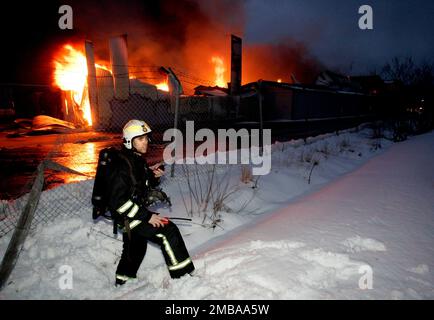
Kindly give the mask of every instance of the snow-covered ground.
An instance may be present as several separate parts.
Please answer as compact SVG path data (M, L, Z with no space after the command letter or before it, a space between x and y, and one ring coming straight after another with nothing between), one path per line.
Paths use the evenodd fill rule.
M238 185L238 189L226 203L225 212L220 213L218 225L213 229L201 226L204 214L193 216L194 224L177 222L197 269L197 276L170 280L160 249L149 244L147 254L138 274L138 280L119 288L114 287L114 273L121 254L122 241L111 237L111 224L103 221L92 223L90 205L75 211L69 218L62 216L47 224L41 225L27 239L17 264L10 277L7 285L0 293L0 299L319 299L434 299L434 132L412 137L406 141L394 144L384 139L371 139L370 128L356 132L344 132L338 136L331 134L308 139L307 145L301 140L275 144L272 148L272 173L259 178L256 189L253 182L241 184L239 167L225 178ZM184 181L167 179L163 187L171 195L173 209L160 209L162 215L183 217L187 216L181 194L188 199ZM61 186L66 194L78 190L90 198L93 180ZM0 239L0 256L4 255L11 233ZM43 197L50 200L55 190L44 191Z

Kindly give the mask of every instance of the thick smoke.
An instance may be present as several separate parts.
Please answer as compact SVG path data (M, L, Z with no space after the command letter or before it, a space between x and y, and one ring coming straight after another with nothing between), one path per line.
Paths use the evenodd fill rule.
M225 78L230 82L230 35L244 36L245 17L244 12L245 1L221 0L210 1L188 0L143 1L134 0L123 3L119 1L109 0L100 5L90 1L76 1L71 4L74 10L75 34L78 40L85 38L94 41L97 59L109 61L108 37L127 33L130 70L131 74L152 83L159 82L151 78L156 75L148 72L147 66L168 66L185 75L184 86L191 88L199 84L214 85L214 66L211 61L212 56L220 56L224 61L226 69ZM280 43L266 44L255 44L243 43L243 83L255 81L259 79L276 80L280 78L286 82L291 82L291 73L301 82L311 82L320 67L319 63L311 58L304 45L285 38Z
M130 1L126 4L113 0L104 2L104 8L91 4L87 1L76 2L74 10L78 38L86 38L94 42L97 57L101 60L109 60L108 41L109 37L122 34L128 34L129 65L133 66L130 71L138 77L143 76L143 69L135 68L142 66L168 66L180 69L201 79L212 80L213 66L211 62L211 54L223 56L229 67L230 36L231 32L240 32L244 24L243 17L243 5L241 1L207 1L177 0L155 1Z
M243 82L247 83L256 81L260 78L266 80L276 81L280 78L282 82L287 82L291 83L295 81L302 83L312 83L322 68L321 64L309 54L308 50L302 43L298 43L290 39L283 40L276 44L260 44L244 46L243 76Z

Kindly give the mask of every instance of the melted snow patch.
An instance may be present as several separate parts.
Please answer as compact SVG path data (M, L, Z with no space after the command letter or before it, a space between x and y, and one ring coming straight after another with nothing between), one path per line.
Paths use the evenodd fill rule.
M381 242L374 239L366 238L362 238L359 236L354 236L356 237L349 238L344 241L343 240L343 245L346 247L348 252L352 252L352 253L356 252L367 251L385 251L387 250L385 245Z
M422 275L425 274L429 273L429 269L428 265L424 264L421 264L416 267L410 269L409 271L413 272L414 273Z

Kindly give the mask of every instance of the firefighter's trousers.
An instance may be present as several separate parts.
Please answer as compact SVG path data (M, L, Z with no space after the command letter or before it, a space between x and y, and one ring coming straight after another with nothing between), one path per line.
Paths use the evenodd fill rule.
M123 232L123 249L120 261L116 271L116 277L124 277L135 278L138 270L143 260L146 253L148 241L158 244L161 248L167 267L172 278L178 278L194 270L194 266L187 250L181 234L177 226L169 220L169 223L163 227L154 228L151 224L143 222L130 231L130 237L127 232Z

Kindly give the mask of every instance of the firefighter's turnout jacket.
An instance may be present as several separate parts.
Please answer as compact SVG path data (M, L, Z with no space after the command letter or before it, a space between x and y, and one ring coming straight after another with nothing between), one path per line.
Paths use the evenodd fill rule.
M109 208L114 218L123 231L123 252L116 273L117 278L123 280L136 277L137 271L145 255L148 240L160 245L170 274L172 278L177 278L194 270L194 266L186 248L181 235L176 225L170 221L163 227L154 227L148 222L154 212L149 211L146 207L146 194L149 188L159 185L159 179L154 177L153 172L149 168L144 158L131 150L125 148L121 149L121 157L128 161L120 161L109 180L110 186Z

